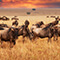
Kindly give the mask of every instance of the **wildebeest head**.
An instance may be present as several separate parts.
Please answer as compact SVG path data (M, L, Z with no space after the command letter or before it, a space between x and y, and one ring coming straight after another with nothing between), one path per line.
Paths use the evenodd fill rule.
M39 25L43 25L44 24L42 20L41 22L38 22Z
M52 32L54 32L54 27L51 27L50 30Z
M42 29L46 30L49 29L53 26L51 22L49 25Z
M25 22L25 26L27 26L28 28L29 22L27 19Z
M59 16L58 16L54 19L57 21L59 21Z
M44 24L42 20L41 22L36 23L35 25L38 27L39 27Z
M18 21L16 19L12 24L12 25L16 25L17 26L18 25Z

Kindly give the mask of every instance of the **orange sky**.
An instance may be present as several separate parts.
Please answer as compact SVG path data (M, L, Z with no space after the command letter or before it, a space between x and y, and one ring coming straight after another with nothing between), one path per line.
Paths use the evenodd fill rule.
M33 8L46 7L60 7L60 0L0 0L0 7L7 8Z

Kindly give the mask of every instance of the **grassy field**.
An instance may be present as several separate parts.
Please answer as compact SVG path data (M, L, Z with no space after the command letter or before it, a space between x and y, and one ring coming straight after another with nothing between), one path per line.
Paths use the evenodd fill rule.
M52 41L48 43L48 41L47 43L48 38L43 38L45 39L38 38L32 41L29 40L29 38L25 38L25 41L23 45L22 39L23 40L22 36L18 36L20 37L16 40L16 46L15 44L13 48L10 48L10 43L8 42L3 42L2 46L3 44L3 48L0 48L0 60L60 60L60 36L59 39L57 41L53 41L53 37L51 40ZM46 16L18 16L19 18L19 22L18 20L19 24L20 25L24 24L24 22L26 19L29 20L30 23L29 28L30 28L32 24L37 22L42 21L46 24L51 22L55 20L54 18L46 18ZM9 25L10 26L11 26L13 21L9 20L10 21L0 21L1 24L3 22ZM8 16L10 18L13 16Z

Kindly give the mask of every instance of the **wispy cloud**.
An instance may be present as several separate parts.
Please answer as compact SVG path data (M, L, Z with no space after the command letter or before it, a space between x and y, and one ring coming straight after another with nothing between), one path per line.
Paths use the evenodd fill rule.
M7 8L18 8L22 7L23 9L23 7L27 8L31 8L35 7L33 8L46 7L60 7L60 0L0 0L0 7Z

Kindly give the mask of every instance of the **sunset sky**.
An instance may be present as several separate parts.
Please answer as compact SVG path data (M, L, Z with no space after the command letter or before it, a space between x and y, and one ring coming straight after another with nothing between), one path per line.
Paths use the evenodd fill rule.
M56 8L54 7L59 8L60 6L60 0L0 0L0 7L3 8L36 8L45 7L49 7L52 8L50 7L54 8L52 7Z

